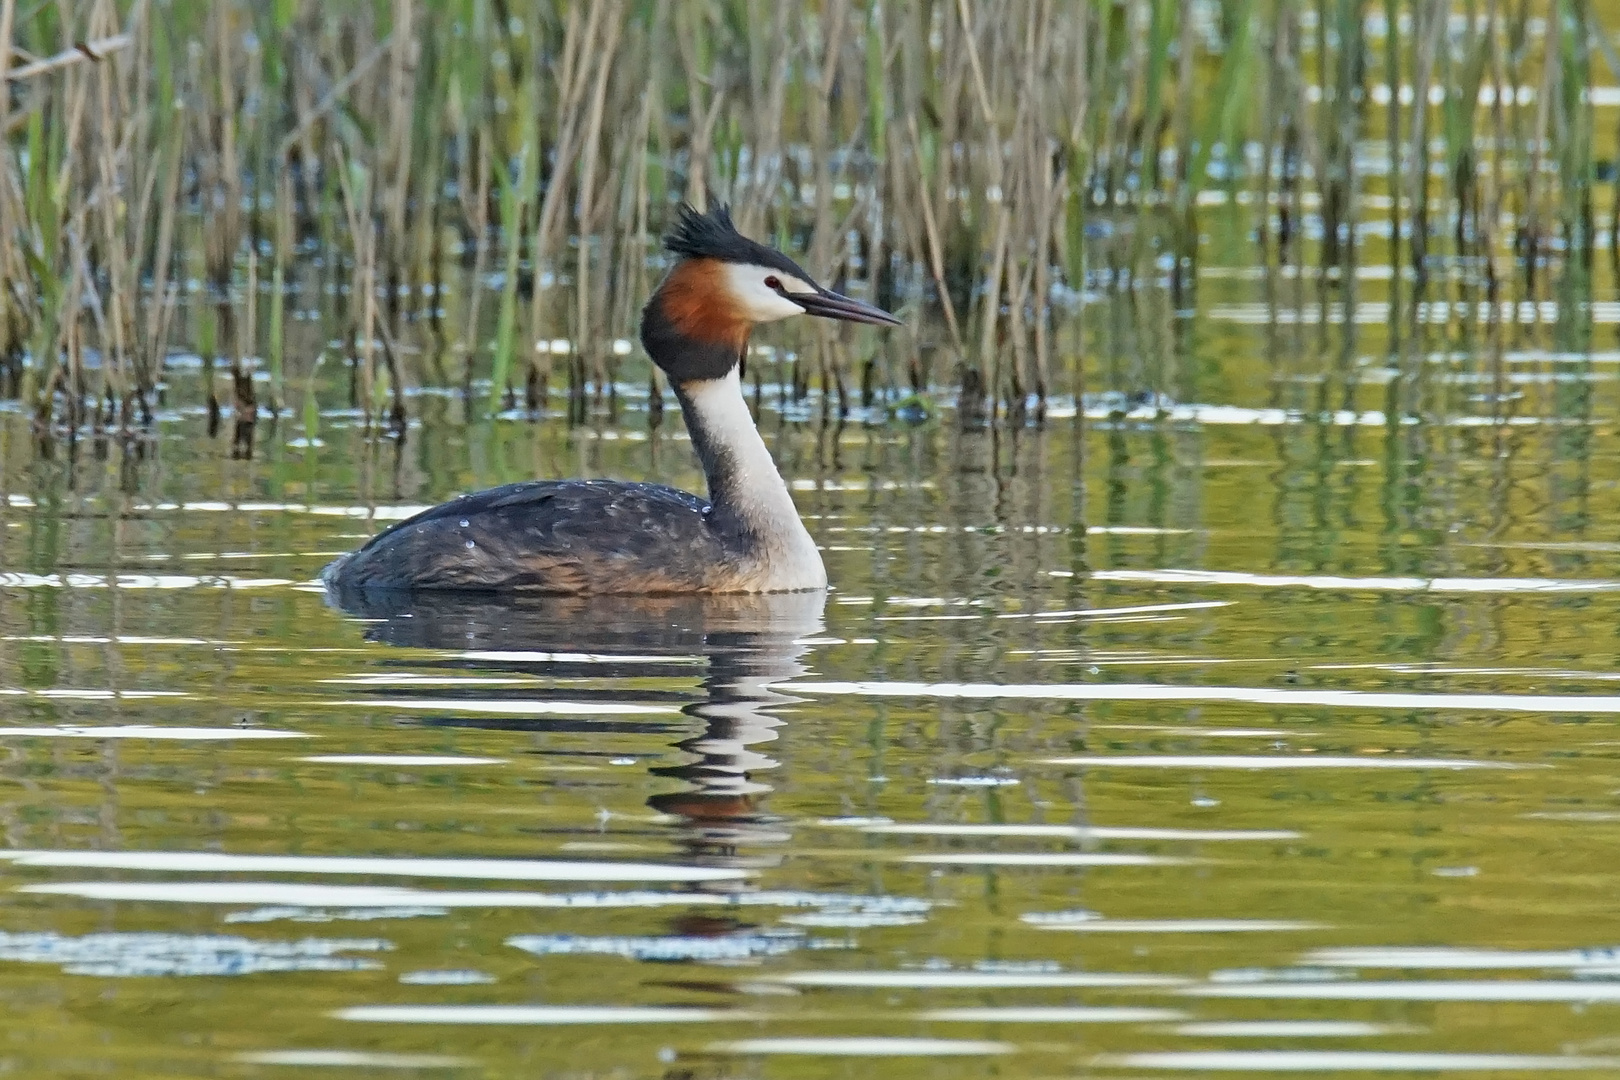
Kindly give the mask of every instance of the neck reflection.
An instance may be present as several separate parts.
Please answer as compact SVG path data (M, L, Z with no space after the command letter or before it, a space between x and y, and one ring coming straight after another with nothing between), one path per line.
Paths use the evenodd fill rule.
M718 620L710 610L711 630L706 636L707 674L701 684L705 698L682 709L703 724L698 734L674 744L691 758L683 764L650 769L651 774L685 781L685 789L652 795L647 804L682 821L687 856L708 866L759 867L778 864L779 854L744 853L743 849L788 840L781 817L766 810L765 800L772 787L766 780L779 764L768 752L785 720L771 710L801 700L769 689L771 685L805 673L801 659L809 647L798 642L821 631L825 595L819 591L753 597L744 610L733 608Z
M688 863L758 869L781 861L772 848L790 838L781 817L768 810L769 778L780 763L768 753L785 721L772 710L799 700L768 688L805 672L806 639L822 632L825 593L816 591L740 596L678 597L508 598L446 594L380 594L340 598L344 612L373 621L364 629L367 640L403 647L435 649L456 654L430 662L432 667L520 672L554 679L585 678L615 686L609 693L633 700L647 693L616 686L652 678L688 679L701 670L701 699L680 708L699 728L672 744L687 760L649 769L650 776L681 782L677 789L656 791L645 800L649 807L671 818ZM426 721L451 726L529 730L624 731L645 726L587 720L556 722L504 717ZM747 887L744 882L726 881L705 888Z

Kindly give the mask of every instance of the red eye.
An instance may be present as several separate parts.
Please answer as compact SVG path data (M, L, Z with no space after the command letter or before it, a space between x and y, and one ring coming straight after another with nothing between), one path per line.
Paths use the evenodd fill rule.
M764 284L769 288L780 291L782 287L779 279L772 274L764 279Z

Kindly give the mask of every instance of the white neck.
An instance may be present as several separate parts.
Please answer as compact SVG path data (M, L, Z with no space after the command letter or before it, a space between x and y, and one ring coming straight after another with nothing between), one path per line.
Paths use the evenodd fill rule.
M755 424L742 394L738 369L734 366L724 378L683 383L677 390L687 427L705 472L717 527L736 530L749 546L747 557L758 563L760 591L775 591L825 588L827 579L820 555L801 520L787 488Z

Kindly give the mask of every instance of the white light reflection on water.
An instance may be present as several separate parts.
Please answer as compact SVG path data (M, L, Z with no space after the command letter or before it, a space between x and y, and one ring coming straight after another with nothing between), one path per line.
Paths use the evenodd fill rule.
M421 1024L522 1025L584 1024L672 1024L754 1020L763 1018L756 1014L722 1009L670 1006L527 1005L362 1005L338 1009L332 1015L338 1019L367 1022Z
M703 663L703 657L695 655L648 655L516 650L468 650L453 654L463 659L503 663L544 663L567 664L597 663L602 664L686 664L697 665Z
M1337 756L1300 753L1291 755L1092 755L1045 759L1045 763L1054 765L1258 770L1263 769L1428 769L1453 770L1541 768L1545 766L1458 759Z
M125 645L234 647L243 644L239 641L206 639L191 637L139 635L119 635L113 636L74 634L52 635L46 634L0 635L0 641L15 642L64 644L114 644Z
M1580 981L1568 982L1508 980L1450 981L1404 981L1382 982L1347 980L1340 982L1239 983L1190 987L1177 992L1198 997L1307 1000L1442 1002L1620 1002L1620 982Z
M1026 619L1049 620L1072 618L1088 618L1105 620L1109 617L1150 613L1202 610L1231 606L1231 601L1199 601L1193 602L1130 606L1125 607L1006 613L995 615L999 619Z
M56 687L33 689L6 688L0 688L0 696L16 697L25 696L63 700L138 700L172 698L185 698L191 696L183 691Z
M1335 671L1352 671L1367 670L1427 676L1464 675L1485 676L1505 676L1530 679L1586 680L1602 682L1620 681L1620 672L1569 670L1543 667L1479 666L1444 665L1429 663L1330 663L1309 665L1309 670Z
M1313 949L1300 959L1302 963L1331 967L1362 968L1422 969L1428 968L1490 970L1527 969L1539 968L1620 971L1620 948L1615 946L1555 951L1519 951L1482 948L1417 946L1371 946L1367 947L1334 947Z
M908 926L920 924L927 921L924 915L895 912L867 911L820 911L809 913L783 916L780 921L785 924L814 928L843 929Z
M137 503L128 507L133 513L163 513L179 511L193 513L299 513L330 517L341 517L380 521L404 520L431 507L427 505L402 505L356 506L318 505L268 501L234 502L219 500L201 500L184 502Z
M1087 406L1083 411L1087 419L1112 422L1121 419L1129 421L1170 421L1212 426L1230 425L1275 427L1314 424L1348 427L1386 428L1390 425L1385 413L1374 410L1306 410L1211 404L1166 404L1134 407L1123 412L1110 405ZM1402 426L1414 427L1421 423L1447 428L1515 427L1562 426L1573 423L1560 418L1523 415L1501 417L1452 414L1433 418L1402 417L1396 422ZM1076 415L1073 406L1059 405L1048 409L1048 419L1062 419Z
M443 916L449 913L448 908L403 906L326 910L328 909L294 906L264 907L226 913L220 921L229 924L245 924L284 921L307 923L323 923L335 921L365 921Z
M1268 575L1243 572L1177 569L1126 570L1096 570L1090 575L1094 580L1161 584L1236 585L1266 587L1299 587L1323 590L1454 593L1465 594L1529 593L1534 594L1598 593L1620 591L1620 581L1605 579L1414 577L1360 577L1321 575Z
M1285 738L1299 733L1278 729L1197 727L1139 724L1092 724L1092 730L1113 730L1142 731L1166 737L1221 738Z
M296 584L291 578L250 578L231 575L185 575L117 574L105 575L78 573L37 574L18 572L0 572L0 588L36 588L152 590L174 590L202 588L259 589L285 587Z
M1000 852L952 852L907 855L902 858L902 862L935 865L993 866L1018 867L1138 867L1183 865L1195 863L1202 860L1174 857L1116 853L1022 853Z
M141 700L186 698L192 696L183 691L51 687L25 691L29 695L42 698L64 700Z
M52 932L0 932L0 961L57 965L67 974L107 977L202 976L229 976L276 972L331 972L376 970L384 966L376 961L339 955L350 952L378 952L392 949L389 941L377 939L305 939L293 941L267 941L236 936L163 933L95 933L74 937Z
M420 1069L465 1067L474 1064L472 1059L447 1055L406 1053L386 1053L332 1049L290 1049L285 1050L248 1052L237 1054L234 1060L245 1064L283 1066L379 1068Z
M1161 1008L1118 1006L1031 1006L989 1006L931 1009L916 1014L918 1019L927 1021L952 1022L1031 1023L1138 1023L1179 1020L1186 1014L1178 1010Z
M436 687L533 685L537 680L523 677L487 677L428 675L400 672L370 674L358 673L344 676L321 679L319 683L364 686L431 686Z
M1042 929L1102 933L1183 933L1188 934L1299 931L1325 929L1327 924L1302 920L1189 918L1185 919L1116 919L1093 917L1076 917L1059 913L1051 915L1032 913L1020 917L1022 922Z
M833 827L849 827L868 834L959 836L999 836L1066 839L1077 841L1102 840L1231 841L1274 841L1300 838L1303 834L1293 830L1237 830L1055 825L1035 824L968 824L841 821L834 819L825 819L818 824Z
M506 944L537 956L588 955L607 955L642 961L662 962L685 961L720 963L787 955L806 947L803 934L774 932L709 936L621 937L597 937L567 934L513 936L507 939Z
M935 902L917 898L778 891L728 893L631 891L551 893L500 890L480 891L446 891L389 886L306 884L263 881L162 882L85 881L22 885L16 891L118 901L254 905L256 910L241 921L257 921L306 908L343 910L320 912L333 918L370 917L369 909L435 914L450 908L608 909L678 907L764 907L852 913L924 915Z
M743 870L654 864L503 859L246 855L200 852L4 851L0 851L0 860L19 866L214 873L249 872L312 874L351 874L518 881L621 881L684 882L744 879L749 874Z
M983 618L983 614L933 614L929 615L887 615L874 617L875 622L929 622L952 621L971 621Z
M432 699L402 699L378 697L373 699L336 701L329 704L380 709L424 710L451 713L468 713L529 716L538 715L571 716L662 715L669 716L679 715L679 709L666 706L654 706L612 701L586 702L547 700L480 699L454 698Z
M744 1039L710 1043L707 1047L710 1052L744 1055L897 1056L985 1056L1011 1053L1019 1049L1014 1044L994 1041L888 1037L850 1037L789 1037Z
M398 981L405 985L455 986L468 985L484 985L493 984L498 981L495 977L484 972L473 969L430 969L401 973Z
M1301 308L1282 307L1260 302L1213 304L1204 315L1213 322L1230 322L1253 325L1315 325L1324 320L1330 323L1344 323L1348 317L1357 323L1372 325L1387 323L1391 317L1388 301L1361 301L1349 312L1341 302ZM1496 303L1439 300L1418 303L1410 313L1417 323L1444 323L1457 319L1526 324L1555 323L1560 320L1560 303L1552 300L1526 301L1503 300ZM1620 304L1608 301L1583 301L1576 305L1594 324L1612 324L1620 320Z
M384 886L311 885L270 882L100 882L65 882L20 886L17 891L26 893L76 896L87 899L136 902L194 903L228 905L383 907L428 907L553 908L610 906L650 906L636 898L621 905L574 896L515 891L455 892ZM656 895L663 903L689 901Z
M1429 1072L1465 1071L1520 1072L1604 1070L1620 1066L1620 1058L1478 1053L1436 1053L1389 1051L1256 1050L1252 1051L1176 1051L1102 1055L1096 1063L1119 1067L1197 1071L1254 1072L1414 1071Z
M1196 1021L1177 1024L1167 1029L1175 1034L1196 1037L1267 1038L1304 1038L1369 1037L1387 1034L1418 1034L1422 1029L1408 1026L1344 1020L1260 1020L1256 1021Z
M857 989L883 988L894 989L1000 989L1023 988L1172 988L1184 986L1191 980L1176 976L1139 973L1092 972L1034 972L947 970L890 970L884 971L853 970L849 971L815 971L763 974L756 981L789 985Z
M401 754L397 755L333 754L304 756L296 760L312 763L369 765L407 767L485 765L496 765L508 763L508 759L442 755L417 755Z
M278 739L314 737L302 732L257 728L222 728L174 727L134 724L130 725L65 725L42 727L0 727L0 738L14 737L96 739L146 739L189 741Z
M1189 528L1183 528L1152 526L1134 526L1090 524L1085 526L1086 534L1138 536L1166 536L1189 535L1197 531ZM1055 571L1051 573L1073 576L1072 572L1062 571Z
M1230 686L1188 686L1124 683L1004 684L978 683L932 683L869 681L846 682L797 681L775 684L773 688L788 693L882 697L1080 701L1120 701L1233 703L1303 707L1315 706L1378 709L1437 709L1547 713L1620 713L1620 695L1553 695L1389 692Z

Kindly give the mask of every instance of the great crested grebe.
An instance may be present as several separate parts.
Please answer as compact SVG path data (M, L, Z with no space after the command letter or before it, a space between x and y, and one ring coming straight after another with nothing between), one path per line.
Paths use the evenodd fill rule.
M662 485L601 480L530 481L506 485L454 499L398 523L324 568L321 579L335 590L442 589L572 594L752 593L823 589L827 583L825 568L743 400L739 371L753 325L805 314L870 324L901 325L900 320L878 308L824 289L791 259L738 233L724 205L704 214L684 204L665 246L679 258L642 310L641 340L650 358L665 372L674 389L708 484L708 500Z

